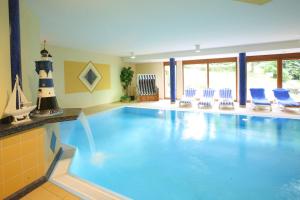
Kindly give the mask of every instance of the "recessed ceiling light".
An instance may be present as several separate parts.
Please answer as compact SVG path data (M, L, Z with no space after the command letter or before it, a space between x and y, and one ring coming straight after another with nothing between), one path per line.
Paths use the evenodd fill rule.
M195 52L198 53L202 50L200 50L200 45L198 44L196 45L195 46Z
M134 52L131 52L130 57L130 59L135 59L136 57L134 54Z

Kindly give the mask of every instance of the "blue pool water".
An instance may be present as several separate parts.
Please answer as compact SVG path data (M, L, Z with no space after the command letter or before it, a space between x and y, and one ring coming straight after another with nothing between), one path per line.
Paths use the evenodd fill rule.
M87 136L80 121L61 123L61 132L62 142L75 146L77 150L70 169L70 173L88 181L133 199L150 200L201 200L277 200L281 199L296 200L300 199L300 120L293 119L271 118L237 115L207 114L195 112L169 111L126 107L89 116L87 119L93 134Z

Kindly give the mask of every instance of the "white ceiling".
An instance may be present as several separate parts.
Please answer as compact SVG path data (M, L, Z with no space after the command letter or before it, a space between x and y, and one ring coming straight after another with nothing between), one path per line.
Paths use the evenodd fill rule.
M121 56L128 56L133 51L137 55L153 54L163 52L169 52L184 51L193 49L195 44L200 44L203 49L243 45L300 39L300 0L276 0L261 6L229 0L108 0L27 0L29 6L41 19L41 40L46 39L50 44Z

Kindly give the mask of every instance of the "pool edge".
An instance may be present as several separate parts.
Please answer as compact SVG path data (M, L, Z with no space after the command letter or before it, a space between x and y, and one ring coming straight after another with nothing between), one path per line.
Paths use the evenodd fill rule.
M82 199L96 200L100 199L107 200L124 200L129 198L117 193L110 190L94 184L73 175L69 174L69 168L72 162L73 156L76 150L77 149L70 145L62 144L63 151L62 155L58 161L50 177L49 181L61 187L67 191L72 193L78 196Z

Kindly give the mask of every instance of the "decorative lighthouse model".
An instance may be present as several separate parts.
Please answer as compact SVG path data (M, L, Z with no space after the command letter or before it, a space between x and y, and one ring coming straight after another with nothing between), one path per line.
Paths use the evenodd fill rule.
M36 64L36 72L38 73L39 77L39 85L36 110L34 111L33 115L37 117L57 115L63 113L63 110L59 108L55 94L54 89L54 85L52 76L53 70L52 61L52 57L49 53L45 48L45 45L46 41L44 41L44 49L40 52L41 54L41 60L35 62Z

